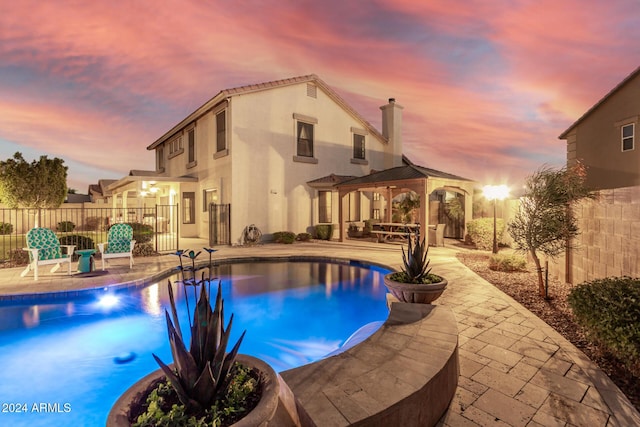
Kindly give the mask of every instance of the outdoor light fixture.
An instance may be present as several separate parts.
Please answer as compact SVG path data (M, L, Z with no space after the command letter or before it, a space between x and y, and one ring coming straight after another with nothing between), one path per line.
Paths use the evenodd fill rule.
M483 187L483 193L487 200L493 201L493 254L497 254L498 252L497 236L496 231L496 200L504 200L509 194L509 188L505 185L487 185Z

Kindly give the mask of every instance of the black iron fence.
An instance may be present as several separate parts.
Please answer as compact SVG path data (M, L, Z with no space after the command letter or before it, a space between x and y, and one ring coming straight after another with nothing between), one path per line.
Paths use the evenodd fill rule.
M209 204L209 243L211 246L218 245L227 245L231 244L230 229L230 204Z
M179 242L178 237L179 211L177 205L157 205L153 207L137 208L64 208L35 210L37 209L0 209L0 262L4 263L25 256L21 249L26 247L25 237L27 232L36 226L49 228L53 230L59 238L76 242L79 249L85 249L91 246L97 247L98 243L106 242L108 228L115 223L129 223L133 226L137 245L150 244L155 252L172 252L178 249Z

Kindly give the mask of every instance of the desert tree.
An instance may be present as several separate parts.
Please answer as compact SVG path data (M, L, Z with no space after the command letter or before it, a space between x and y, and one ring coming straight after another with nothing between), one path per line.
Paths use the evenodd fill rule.
M21 207L39 210L49 208L57 208L64 202L67 192L67 168L64 164L64 160L57 158L50 159L46 156L40 156L39 160L27 163L20 152L16 152L13 157L0 162L0 201L11 209Z
M525 194L521 197L519 208L514 218L508 225L508 231L513 239L516 249L530 254L536 266L537 272L540 296L546 295L539 253L554 259L572 245L572 239L578 235L579 231L577 221L572 214L571 205L581 199L594 197L594 193L585 186L586 174L585 167L579 163L572 167L557 169L543 166L526 179Z

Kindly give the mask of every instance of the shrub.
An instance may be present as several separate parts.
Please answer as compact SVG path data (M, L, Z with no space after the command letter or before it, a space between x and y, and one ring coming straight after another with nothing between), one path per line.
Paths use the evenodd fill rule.
M13 231L13 225L9 223L0 222L0 235L7 235L12 233Z
M59 237L59 241L61 245L75 245L75 249L95 249L95 244L93 240L89 237L81 235L74 234L72 235L67 235Z
M311 234L304 232L303 233L299 233L296 237L296 240L299 241L303 242L310 241L312 237Z
M489 260L489 267L491 270L509 272L522 271L526 270L527 263L525 258L521 256L513 254L509 255L503 254L493 254Z
M373 224L379 223L381 221L377 219L369 219L364 221L363 234L364 237L367 237L371 235L371 231L373 230Z
M134 222L136 223L126 223L133 228L133 239L136 240L136 243L139 244L150 242L153 238L154 234L154 228L150 225Z
M57 224L57 231L62 232L70 232L74 230L76 226L72 221L62 221Z
M640 278L620 277L612 277L583 283L572 289L568 297L568 302L578 323L584 327L587 336L605 347L627 366L636 375L640 375L640 310Z
M315 226L315 230L317 238L323 240L330 240L333 234L333 224L320 224Z
M284 231L280 232L275 232L273 235L275 243L292 244L295 240L296 236L295 233L287 231Z
M9 254L9 259L12 265L25 265L29 263L29 253L26 251L20 248L12 250L11 250Z
M87 217L85 220L85 229L88 231L106 231L108 227L107 226L107 217Z
M493 218L481 218L470 221L467 225L467 231L472 243L475 244L478 249L487 250L491 250L493 247ZM496 221L496 232L498 243L501 244L505 227L502 219L498 218ZM465 242L467 241L465 237Z
M147 243L139 244L136 243L132 252L134 257L147 257L156 255L156 253L152 244L151 243Z

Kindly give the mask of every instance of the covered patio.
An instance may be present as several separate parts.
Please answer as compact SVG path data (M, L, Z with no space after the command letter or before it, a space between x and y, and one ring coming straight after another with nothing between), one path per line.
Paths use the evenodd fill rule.
M365 191L377 193L384 197L386 202L386 207L380 220L390 223L392 219L392 201L397 195L411 191L418 195L420 204L417 221L419 225L417 234L419 239L428 238L427 227L430 223L430 208L429 197L436 189L461 194L464 198L464 230L466 234L466 223L472 219L472 198L475 181L464 178L444 172L420 166L409 164L372 173L368 175L343 181L335 185L339 195L339 241L344 242L347 222L344 215L346 196L352 191Z

